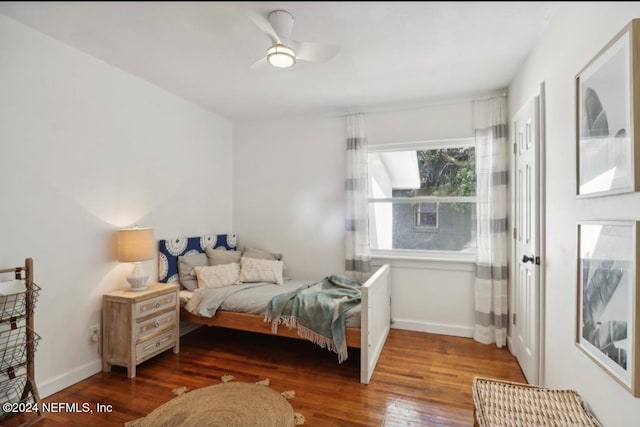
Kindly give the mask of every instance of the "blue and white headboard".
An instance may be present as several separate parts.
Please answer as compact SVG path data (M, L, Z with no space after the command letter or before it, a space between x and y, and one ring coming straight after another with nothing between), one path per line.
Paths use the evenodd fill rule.
M158 270L158 282L179 284L178 261L179 256L206 252L204 248L224 248L228 250L235 250L237 246L236 234L221 234L198 237L180 237L159 241Z

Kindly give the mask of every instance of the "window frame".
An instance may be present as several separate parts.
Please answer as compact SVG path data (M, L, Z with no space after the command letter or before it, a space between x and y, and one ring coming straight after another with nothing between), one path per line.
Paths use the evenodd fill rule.
M467 263L476 262L476 248L463 251L423 250L407 249L384 249L370 248L371 258L390 260L396 259L409 260L429 260L451 262L462 262ZM367 153L398 151L417 150L432 150L465 147L475 147L475 137L463 137L459 138L380 144L373 144L368 146ZM367 206L375 203L477 203L477 195L475 196L457 196L453 197L445 196L441 197L435 196L399 197L377 198L371 197L367 198ZM428 230L420 230L419 232Z
M420 202L415 204L414 209L414 229L418 232L437 232L439 228L439 210L440 204L439 202L433 203ZM421 222L421 215L424 213L420 210L426 204L435 205L435 212L433 212L435 215L435 224L433 225L427 223L423 224ZM426 214L432 213L427 211Z

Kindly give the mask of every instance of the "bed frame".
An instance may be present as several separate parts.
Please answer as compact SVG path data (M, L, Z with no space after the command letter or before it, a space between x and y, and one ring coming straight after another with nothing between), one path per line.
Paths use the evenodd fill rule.
M346 335L347 347L360 348L360 382L368 385L390 329L390 266L386 264L377 269L362 286L361 321L361 328L346 328ZM259 315L219 311L211 318L203 317L192 314L181 308L180 315L180 320L192 323L273 335L270 323L264 321L264 316ZM171 271L167 271L166 260L160 259L159 264L160 268L159 280L165 282L174 282L177 278L175 274L171 275ZM224 241L224 243L214 247L224 246L228 249L235 249L235 235L222 235L217 237L217 242ZM292 338L303 339L297 335L297 330L280 327L276 335ZM161 250L160 257L167 257L167 253L163 249L168 241L160 240L160 246ZM205 236L205 238L189 238L187 240L198 239L202 242L213 236ZM168 256L177 258L175 250ZM198 250L192 247L191 251ZM180 249L184 245L178 245Z
M347 347L360 348L360 383L368 384L389 332L390 326L390 298L389 265L385 264L381 267L363 284L362 295L361 328L346 328ZM182 307L180 313L180 320L198 324L207 325L266 334L272 334L271 323L265 322L263 316L259 315L220 311L210 318L195 315L187 311ZM295 329L280 327L276 335L293 338L300 339Z

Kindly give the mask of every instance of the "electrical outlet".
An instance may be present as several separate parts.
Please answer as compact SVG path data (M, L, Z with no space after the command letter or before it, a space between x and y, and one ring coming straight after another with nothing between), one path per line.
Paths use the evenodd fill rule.
M93 325L89 327L89 337L90 341L94 343L98 343L100 340L100 325Z

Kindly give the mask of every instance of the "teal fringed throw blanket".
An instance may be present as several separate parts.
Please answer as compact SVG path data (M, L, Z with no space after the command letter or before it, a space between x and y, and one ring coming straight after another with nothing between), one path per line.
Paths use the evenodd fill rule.
M297 328L298 336L313 342L322 348L326 348L337 353L339 364L347 359L347 353L345 319L345 312L361 303L361 283L340 275L332 275L317 283L306 285L292 292L275 296L268 305L265 315L265 322L272 322L272 331L276 334L278 325L283 323L290 328Z

